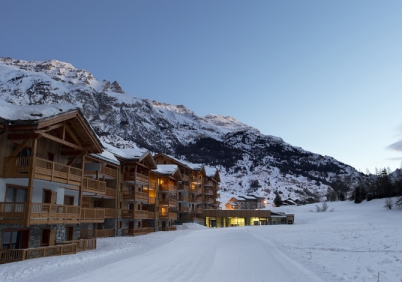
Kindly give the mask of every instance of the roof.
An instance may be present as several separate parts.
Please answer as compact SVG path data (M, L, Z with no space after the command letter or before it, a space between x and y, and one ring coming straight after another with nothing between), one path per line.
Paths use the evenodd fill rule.
M157 167L157 169L153 169L152 171L160 174L172 175L173 174L178 170L178 166L173 164L158 164Z
M195 164L184 160L178 159L170 155L162 153L159 153L154 156L163 156L167 157L175 162L187 167L188 168L192 170L202 170L204 166L203 164Z
M214 167L208 166L204 166L206 172L206 176L211 177L215 177L216 175L217 169Z
M6 102L0 100L0 118L5 120L12 121L36 121L56 116L62 113L66 113L72 111L77 110L79 111L78 107L71 104L57 104L35 105L29 105L23 106L13 105Z
M98 154L90 154L90 155L99 159L107 161L117 165L120 165L120 163L114 155L110 152L106 150L105 149L102 153Z

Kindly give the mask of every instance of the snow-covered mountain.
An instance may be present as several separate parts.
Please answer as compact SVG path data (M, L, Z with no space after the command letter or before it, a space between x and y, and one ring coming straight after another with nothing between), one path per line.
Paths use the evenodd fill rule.
M55 60L43 61L26 61L0 57L0 101L16 105L62 103L69 103L79 106L102 140L119 148L141 147L157 152L167 153L192 162L200 162L218 167L221 175L221 199L223 203L233 195L251 193L258 194L272 200L276 191L284 197L301 198L316 193L324 194L330 186L336 187L336 180L342 179L354 183L361 175L355 169L332 158L312 153L286 143L278 137L263 135L256 129L240 122L232 117L215 115L198 116L181 104L176 106L155 101L140 99L125 93L116 81L112 83L106 80L98 81L87 71L74 68L71 64Z

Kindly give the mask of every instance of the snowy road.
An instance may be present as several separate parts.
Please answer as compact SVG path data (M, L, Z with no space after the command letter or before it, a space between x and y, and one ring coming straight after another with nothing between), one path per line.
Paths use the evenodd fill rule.
M182 234L175 239L148 252L137 254L133 253L131 257L89 272L67 281L174 281L275 281L321 281L312 273L303 268L280 252L270 241L252 233L252 228L233 228L208 230L199 230Z

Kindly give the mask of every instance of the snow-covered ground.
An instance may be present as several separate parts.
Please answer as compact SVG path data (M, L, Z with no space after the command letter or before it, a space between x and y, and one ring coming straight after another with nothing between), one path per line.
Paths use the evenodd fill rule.
M349 281L402 281L402 227L401 222L402 210L387 210L383 208L385 200L375 200L357 205L351 202L328 203L331 211L317 213L314 204L298 207L282 207L273 210L295 214L295 225L287 225L239 227L216 229L210 229L194 224L183 225L177 232L160 232L142 236L98 239L98 250L79 253L75 255L29 260L0 266L0 281L184 281Z

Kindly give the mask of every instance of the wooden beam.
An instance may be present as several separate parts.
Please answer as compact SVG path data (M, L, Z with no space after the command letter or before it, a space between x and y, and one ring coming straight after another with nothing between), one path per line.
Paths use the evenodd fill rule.
M38 141L37 139L33 139L32 150L32 154L29 168L28 181L27 195L28 209L26 212L27 217L26 219L25 226L29 228L30 222L31 212L32 198L34 186L35 169L36 163L37 147Z
M8 129L11 131L26 130L30 130L37 129L37 125L10 125L9 124Z
M32 133L28 134L9 134L8 139L11 140L21 140L32 139L36 139L40 137L40 135L35 133Z
M64 123L60 123L53 125L40 129L42 130L37 130L36 132L40 133L44 133L50 131L61 127L64 126Z
M0 124L0 129L4 129L5 127L5 125L4 124Z
M83 159L86 153L86 151L82 152L79 152L81 153L77 155L73 158L67 163L68 166L72 166L70 165L75 162L78 158L79 157L81 156L82 158Z
M61 144L78 150L83 151L84 149L83 147L61 139L53 136L46 133L40 133L40 135L48 139L52 140Z
M9 156L10 157L16 157L22 150L26 145L30 139L27 139L23 141ZM34 140L36 140L35 138Z
M66 130L69 134L79 146L82 146L81 142L78 139L75 135L74 133L67 124L66 122L65 127Z

